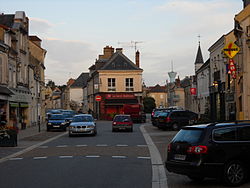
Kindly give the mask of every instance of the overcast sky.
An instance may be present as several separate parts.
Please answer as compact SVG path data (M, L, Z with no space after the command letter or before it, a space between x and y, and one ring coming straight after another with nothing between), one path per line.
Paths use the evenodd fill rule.
M174 65L174 69L181 78L194 74L194 63L198 46L198 35L201 36L201 45L204 61L209 58L208 48L219 38L233 29L234 25L234 16L242 10L243 6L242 0L21 0L12 0L8 1L0 0L0 12L7 14L13 14L17 11L25 11L26 15L30 21L30 35L36 35L42 39L42 47L47 50L45 62L46 71L45 74L47 80L51 79L57 84L65 84L69 78L76 78L83 72L88 72L88 68L94 63L99 54L103 54L103 47L109 45L115 48L119 47L123 47L125 56L128 56L134 63L134 57L135 49L131 45L131 41L137 41L137 48L141 54L141 58L140 65L143 70L143 79L147 86L150 86L158 84L163 85L169 77L167 73L171 70L171 61Z

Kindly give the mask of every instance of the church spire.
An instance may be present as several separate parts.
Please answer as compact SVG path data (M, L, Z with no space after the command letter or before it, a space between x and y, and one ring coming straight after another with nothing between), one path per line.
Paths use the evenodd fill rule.
M200 43L200 37L201 37L199 34L198 38L199 36L199 42L198 49L195 62L195 73L204 63L204 62L201 50Z

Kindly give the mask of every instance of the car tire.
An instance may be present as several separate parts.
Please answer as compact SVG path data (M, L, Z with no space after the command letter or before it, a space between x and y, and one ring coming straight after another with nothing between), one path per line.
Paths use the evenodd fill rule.
M172 126L172 128L174 131L178 131L179 130L179 126L178 123L174 123Z
M115 128L112 128L112 132L116 132Z
M70 137L74 136L69 132L68 136L69 134L69 138Z
M129 128L131 129L128 131L133 132L133 128Z
M243 184L246 179L247 175L247 172L242 162L238 161L232 161L225 165L224 172L224 181L227 185L232 186L238 186Z
M200 176L188 176L189 178L190 179L195 182L200 182L204 180L204 177Z
M51 129L47 127L47 132L51 131L49 130Z

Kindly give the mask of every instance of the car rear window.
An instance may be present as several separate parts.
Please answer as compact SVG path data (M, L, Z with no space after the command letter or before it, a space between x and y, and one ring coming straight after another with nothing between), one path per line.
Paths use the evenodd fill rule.
M198 142L199 142L199 141L201 137L201 135L203 131L203 129L181 129L176 135L173 139L173 142L187 143L194 144Z
M131 121L131 120L130 116L116 116L114 119L114 121L119 122Z

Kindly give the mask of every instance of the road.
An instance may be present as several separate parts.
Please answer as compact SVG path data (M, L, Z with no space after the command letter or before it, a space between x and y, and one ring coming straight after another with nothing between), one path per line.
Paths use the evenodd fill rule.
M97 121L98 131L97 136L68 137L67 132L55 132L55 139L38 146L33 149L11 158L4 162L0 162L0 188L42 188L46 187L61 188L67 187L78 188L98 188L102 187L113 188L151 188L154 180L154 171L152 171L152 157L149 150L151 146L146 143L143 135L140 126L144 128L158 150L163 161L167 158L167 146L173 137L178 132L172 131L164 131L152 126L150 122L143 124L134 124L134 132L111 132L111 121ZM208 187L219 188L226 187L220 182L213 179L207 179L198 183L191 180L185 176L179 175L165 171L167 178L167 186L159 186L159 188L193 188ZM243 188L250 187L249 182L240 187ZM46 136L50 138L52 134L51 132Z
M28 152L22 154L3 163L0 163L0 176L1 188L37 188L62 187L97 188L101 187L116 188L121 188L136 187L150 188L152 181L151 165L149 152L143 136L140 131L139 124L135 124L134 128L134 132L111 132L111 122L103 121L97 124L98 128L98 132L97 136L68 137L67 133L55 140L40 146Z

